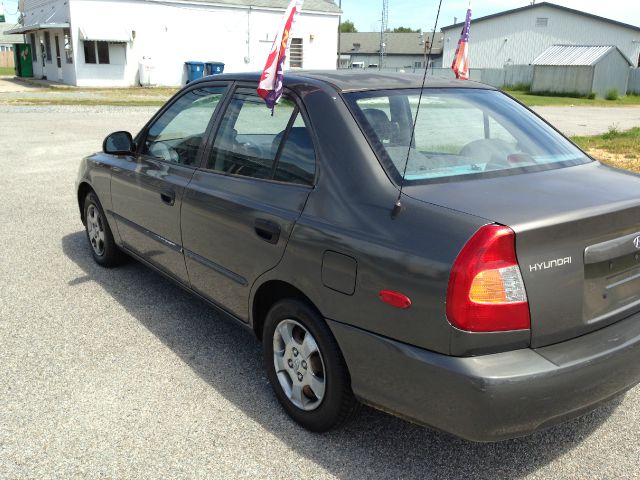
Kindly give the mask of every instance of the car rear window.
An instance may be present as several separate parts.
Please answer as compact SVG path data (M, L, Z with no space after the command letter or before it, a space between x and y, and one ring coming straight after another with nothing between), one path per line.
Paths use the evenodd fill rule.
M404 178L406 184L451 181L477 177L497 176L558 168L591 162L579 149L548 125L519 104L500 92L491 90L456 89L425 89L421 101L413 140L412 129L420 97L420 89L360 92L347 94L346 98L363 130L389 173L399 183Z

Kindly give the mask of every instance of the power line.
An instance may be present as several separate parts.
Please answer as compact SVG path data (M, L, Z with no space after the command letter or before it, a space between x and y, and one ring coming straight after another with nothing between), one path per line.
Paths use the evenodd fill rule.
M6 15L17 15L19 11L19 4L18 0L16 0L16 8L15 12L11 13L6 11L5 3L4 2L0 2L0 6L1 4Z

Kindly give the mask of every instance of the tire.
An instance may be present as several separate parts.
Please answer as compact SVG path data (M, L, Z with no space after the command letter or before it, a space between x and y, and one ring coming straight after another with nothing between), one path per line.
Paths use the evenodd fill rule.
M263 356L268 378L280 403L289 416L306 429L315 432L325 432L340 426L352 418L359 406L351 388L350 376L343 357L335 340L324 320L317 311L304 302L294 299L287 299L278 302L271 308L266 317L263 332Z
M96 263L104 267L109 268L117 266L122 262L124 255L115 243L114 238L99 200L94 192L89 192L86 197L83 205L84 209L85 229L91 253Z

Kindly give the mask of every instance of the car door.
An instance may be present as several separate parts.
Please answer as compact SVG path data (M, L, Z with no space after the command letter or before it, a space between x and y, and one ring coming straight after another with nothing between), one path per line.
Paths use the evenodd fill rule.
M225 85L204 87L190 89L174 100L156 116L137 138L137 155L121 158L114 169L111 181L112 204L120 237L125 247L183 283L189 284L182 248L180 225L180 212L184 191L197 167L213 115L225 91Z
M297 99L287 93L272 113L255 93L255 88L238 87L230 98L224 114L220 116L215 137L203 160L203 168L195 173L185 192L182 209L182 228L185 259L192 288L242 319L247 320L249 289L258 276L277 265L283 255L286 244L295 223L302 211L315 180L316 167L314 146L310 129Z

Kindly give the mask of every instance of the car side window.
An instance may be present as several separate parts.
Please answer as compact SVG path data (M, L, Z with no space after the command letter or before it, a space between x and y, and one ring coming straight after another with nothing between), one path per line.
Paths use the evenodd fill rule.
M311 135L309 130L306 126L302 115L298 112L297 116L290 130L288 131L285 142L277 162L274 179L280 181L305 185L313 185L315 174L315 152Z
M161 159L168 162L185 165L194 166L196 161L198 152L207 128L212 116L224 93L226 87L213 87L192 90L186 93L175 102L151 125L142 146L141 154Z
M315 156L310 135L295 103L285 96L276 107L273 113L266 107L263 100L255 94L255 90L242 88L236 91L223 118L207 164L208 169L222 173L265 179L274 179L287 182L307 184L312 183L315 172Z

